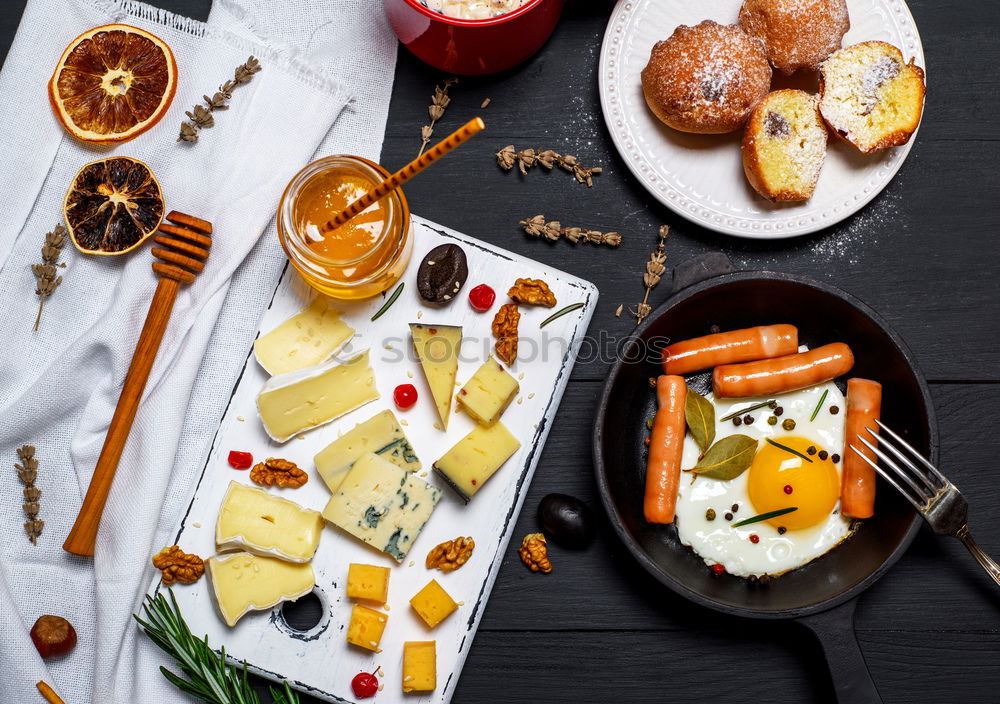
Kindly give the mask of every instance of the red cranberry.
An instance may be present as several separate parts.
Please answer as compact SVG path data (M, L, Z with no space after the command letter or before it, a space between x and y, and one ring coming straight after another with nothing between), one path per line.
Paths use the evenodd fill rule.
M489 310L495 301L496 293L492 288L485 284L480 284L473 288L469 294L469 300L472 307L476 310L481 312L485 312Z
M418 395L415 387L411 384L401 384L395 388L393 394L394 402L400 410L405 410L410 408L416 403Z

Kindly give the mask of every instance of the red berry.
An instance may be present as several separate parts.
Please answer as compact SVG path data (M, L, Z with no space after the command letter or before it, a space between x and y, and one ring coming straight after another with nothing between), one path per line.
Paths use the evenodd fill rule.
M725 573L725 569L723 565L719 564L715 564L710 567L712 571L716 576L721 575Z
M405 410L410 408L416 403L418 395L415 387L411 384L401 384L395 388L393 395L394 401L397 406L400 410Z
M356 697L361 698L368 698L373 696L377 693L379 684L377 679L374 673L360 673L352 679L351 685Z
M228 458L228 462L233 469L244 470L249 469L253 464L253 457L251 453L242 451L230 451Z
M751 534L749 537L750 542L754 544L760 543L759 542L759 536L755 534Z
M790 484L786 484L783 488L784 493L789 494L793 493L793 488Z
M469 294L469 298L471 306L478 311L485 312L489 310L495 301L496 293L492 288L485 284L480 284L473 288Z

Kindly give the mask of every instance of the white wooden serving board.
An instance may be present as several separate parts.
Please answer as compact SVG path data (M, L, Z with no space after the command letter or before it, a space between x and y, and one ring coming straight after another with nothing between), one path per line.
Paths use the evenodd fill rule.
M270 491L320 511L331 495L313 465L313 455L343 433L384 409L393 409L424 467L418 475L440 488L444 495L402 565L327 523L313 562L324 614L318 625L306 632L292 630L281 615L281 608L246 614L232 630L218 617L207 576L193 585L177 585L173 591L194 634L207 635L213 648L223 646L233 662L247 661L251 671L274 680L286 679L296 688L327 701L353 702L352 677L380 666L384 686L374 699L382 704L450 701L505 552L516 520L599 296L593 284L414 216L414 253L404 279L406 287L394 305L374 323L369 320L386 299L334 303L357 333L350 346L355 350L370 349L380 399L284 444L274 443L265 433L256 412L256 396L268 376L249 352L175 542L184 550L206 558L215 553L214 528L221 500L231 479L250 485L249 472L233 470L226 461L230 450L250 451L258 462L270 456L292 460L311 475L305 487ZM472 421L454 406L447 433L435 428L436 415L430 394L410 342L408 322L462 325L464 338L456 391L492 352L491 321L500 304L507 302L506 291L519 276L545 279L559 301L555 309L521 306L519 359L510 370L520 381L520 392L501 420L523 444L467 505L432 472L431 464L474 427ZM378 655L345 643L352 602L345 595L348 566L352 561L391 567L387 625ZM415 276L420 259L433 247L449 242L460 244L468 257L469 277L457 301L439 310L422 304L416 292ZM437 640L437 690L423 695L401 693L402 645L408 640ZM267 333L309 303L314 294L291 266L287 268L261 321L259 332ZM461 606L431 632L409 607L409 599L433 577ZM472 559L457 571L445 573L423 567L427 552L438 543L460 536L472 536L477 544ZM497 301L488 313L478 313L468 303L467 292L482 282L497 291ZM400 383L414 383L420 398L408 412L394 408L392 390ZM558 308L577 302L586 304L540 329L538 324Z

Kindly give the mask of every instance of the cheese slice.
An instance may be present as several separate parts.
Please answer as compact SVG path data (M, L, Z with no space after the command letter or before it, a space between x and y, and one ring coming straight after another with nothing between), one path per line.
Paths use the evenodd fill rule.
M440 497L440 490L400 468L386 459L373 453L366 453L356 461L338 490L331 498L323 512L324 518L348 533L401 562L419 535Z
M467 502L485 483L520 447L520 443L502 423L498 422L491 426L477 426L433 465L437 473Z
M257 398L258 412L267 433L275 441L283 443L300 433L327 423L379 397L375 384L374 373L369 362L369 352L367 350L344 363L334 360L315 366L273 377L265 383Z
M307 307L255 341L254 350L258 363L271 375L283 374L319 364L325 361L350 341L355 331L340 318L340 312L331 308L321 295Z
M222 618L229 627L233 627L243 615L253 610L267 610L284 601L295 600L310 592L315 584L315 576L311 563L292 563L269 557L263 557L245 552L238 552L232 554L210 557L206 564L213 590L214 600Z
M271 494L261 489L231 481L221 506L216 525L216 545L219 552L235 549L240 549L264 556L270 556L294 562L306 562L311 560L318 546L323 525L322 517L319 512L301 507L297 503Z
M460 390L456 398L459 405L475 420L482 425L491 425L498 420L519 391L518 381L491 356L475 373Z
M453 392L458 366L459 356L462 339L462 330L460 326L411 324L410 328L414 349L423 371L432 395L443 429L447 430Z
M380 455L402 469L412 472L420 470L422 466L393 412L386 410L359 424L315 455L314 462L319 473L332 493L337 491L348 471L361 455L370 452Z

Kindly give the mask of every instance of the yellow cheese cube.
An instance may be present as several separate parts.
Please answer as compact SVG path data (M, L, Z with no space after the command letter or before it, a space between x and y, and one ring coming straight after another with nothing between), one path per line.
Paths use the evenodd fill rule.
M458 608L457 604L435 579L433 579L410 600L410 604L423 621L432 629Z
M384 605L387 601L390 570L386 567L355 563L350 563L349 568L347 587L347 597L354 599L359 599L373 602Z
M433 691L436 687L436 641L404 641L402 680L402 689L403 693L418 691Z
M374 652L381 652L379 644L387 623L388 615L384 613L359 605L355 605L352 610L351 618L347 634L347 641L352 644Z
M516 379L508 372L491 356L474 374L458 393L457 400L460 406L479 424L488 426L496 423L519 391L519 385Z
M520 443L502 423L498 422L490 426L477 426L433 465L436 472L467 502L483 485L520 447Z

